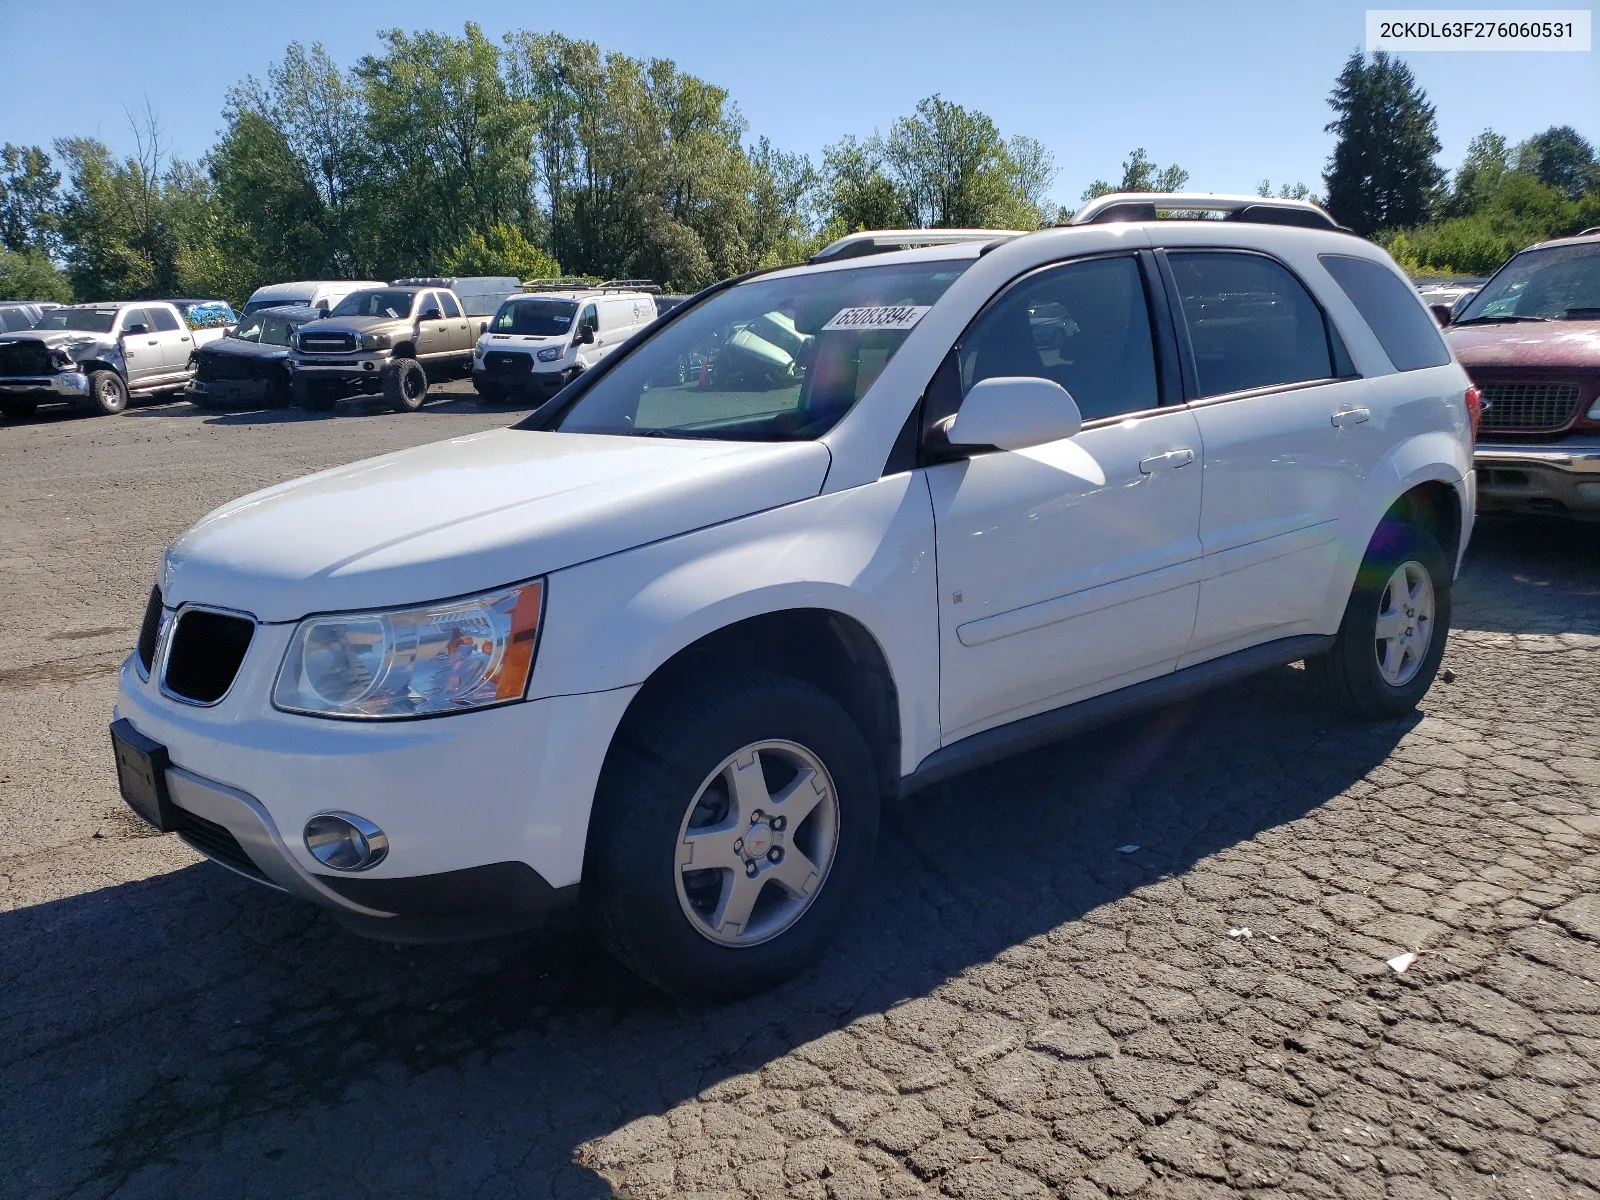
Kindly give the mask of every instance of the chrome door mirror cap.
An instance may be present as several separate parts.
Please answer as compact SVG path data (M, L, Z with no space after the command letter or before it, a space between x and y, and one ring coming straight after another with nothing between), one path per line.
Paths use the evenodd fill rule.
M1050 380L1037 377L994 377L977 382L967 394L946 436L952 446L979 447L991 446L1004 450L1019 450L1075 436L1081 429L1083 416L1068 390Z

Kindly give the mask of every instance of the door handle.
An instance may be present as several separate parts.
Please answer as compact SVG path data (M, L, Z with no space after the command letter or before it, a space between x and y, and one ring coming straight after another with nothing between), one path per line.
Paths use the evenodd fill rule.
M189 342L191 338L187 335L180 335L180 341Z
M1332 425L1337 428L1366 422L1371 418L1370 410L1366 408L1346 408L1333 413L1330 418Z
M159 344L159 339L150 339L147 344L154 346Z
M1140 460L1139 469L1142 474L1149 475L1158 470L1167 468L1176 469L1188 465L1194 461L1194 451L1189 448L1181 448Z

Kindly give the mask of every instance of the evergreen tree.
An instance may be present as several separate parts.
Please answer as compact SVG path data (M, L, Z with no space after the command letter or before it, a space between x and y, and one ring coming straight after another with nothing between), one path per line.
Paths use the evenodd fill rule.
M1534 175L1547 186L1555 188L1571 199L1577 199L1590 190L1600 190L1600 171L1597 166L1594 148L1570 126L1552 127L1520 144L1515 151L1515 169Z
M1444 175L1434 160L1441 147L1436 136L1435 111L1404 62L1380 51L1368 62L1358 50L1350 56L1328 100L1337 116L1325 129L1338 137L1324 177L1329 211L1339 221L1363 236L1385 228L1413 225L1425 220Z

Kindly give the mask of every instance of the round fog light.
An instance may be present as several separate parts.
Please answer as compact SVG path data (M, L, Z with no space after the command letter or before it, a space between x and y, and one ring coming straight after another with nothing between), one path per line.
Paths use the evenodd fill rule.
M364 369L370 371L374 369L374 365L371 361L367 361L363 363Z
M363 818L350 813L326 812L312 817L304 829L304 840L308 849L317 860L327 866L339 871L359 871L375 866L386 857L388 846L387 836L377 826Z

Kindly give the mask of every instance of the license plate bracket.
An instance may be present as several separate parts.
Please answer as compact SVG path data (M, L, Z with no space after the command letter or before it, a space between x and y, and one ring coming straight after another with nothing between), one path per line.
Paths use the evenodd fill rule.
M112 723L110 730L120 789L123 799L135 813L160 832L172 832L177 826L174 809L167 787L166 772L169 762L166 748L138 731L125 717Z

